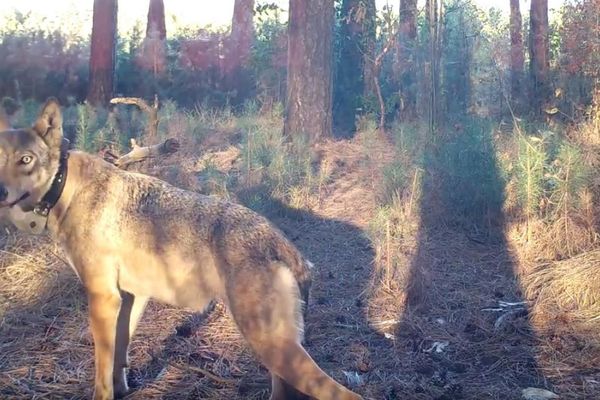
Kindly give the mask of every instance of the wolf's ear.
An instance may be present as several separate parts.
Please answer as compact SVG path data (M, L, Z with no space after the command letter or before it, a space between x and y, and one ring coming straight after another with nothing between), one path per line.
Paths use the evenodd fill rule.
M44 140L49 147L53 148L60 147L63 135L62 126L62 117L59 104L56 98L51 97L45 103L33 127L34 131Z
M0 107L0 131L3 131L8 130L11 128L8 117L3 107L1 105Z

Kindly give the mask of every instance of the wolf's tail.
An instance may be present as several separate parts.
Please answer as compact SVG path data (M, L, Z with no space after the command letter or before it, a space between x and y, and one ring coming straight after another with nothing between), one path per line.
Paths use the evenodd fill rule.
M307 307L309 300L312 281L312 270L314 266L309 260L305 259L295 247L286 240L286 246L283 246L279 255L281 259L290 269L296 280L298 285L302 302L303 317L306 318Z

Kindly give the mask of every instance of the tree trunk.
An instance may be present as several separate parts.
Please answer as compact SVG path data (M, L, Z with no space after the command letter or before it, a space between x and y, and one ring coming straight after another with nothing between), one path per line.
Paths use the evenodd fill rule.
M150 0L147 21L147 28L145 41L144 45L145 49L145 58L147 62L146 66L151 70L154 78L155 79L166 70L166 37L165 12L163 0ZM155 93L157 88L153 88Z
M332 132L332 47L333 13L333 0L290 0L288 36L288 59L287 100L284 127L285 136L296 135L304 135L312 141L331 136Z
M428 41L429 48L428 61L426 67L426 81L428 81L426 85L428 98L428 110L429 132L433 135L439 121L440 83L441 50L442 40L441 32L443 8L443 0L426 0L426 25L428 29Z
M360 106L365 86L365 56L367 32L367 0L343 0L342 5L340 25L340 53L337 62L334 84L333 101L333 120L335 135L341 137L351 137L355 132L355 122L357 110Z
M511 96L513 112L519 113L522 111L523 101L524 53L522 33L522 19L519 0L510 0L510 14L511 62Z
M445 12L444 5L444 0L437 0L436 16L435 39L436 42L434 56L434 91L435 96L434 101L435 105L434 112L434 120L436 125L439 124L443 115L443 111L441 106L442 94L442 57L445 33L443 28L445 23L444 12Z
M90 81L87 101L94 105L107 105L112 97L114 89L115 63L116 54L115 52L117 17L117 0L95 0L93 10L93 22L91 42L90 71Z
M231 32L225 43L225 59L222 72L225 82L225 88L232 96L234 105L241 102L249 93L254 80L248 69L255 33L253 22L255 0L235 0L234 9L231 28Z
M146 39L152 38L155 39L166 40L165 12L163 0L150 0L147 21Z
M229 61L234 64L230 66L233 69L243 66L247 63L250 58L252 45L255 33L253 24L254 8L254 0L235 0L231 31L229 38Z
M531 93L532 102L535 114L540 114L550 97L549 74L549 51L548 32L549 28L548 21L548 4L547 0L531 0L530 17L530 25L529 48L530 57Z
M377 26L376 15L376 5L375 0L363 0L365 5L364 38L363 37L364 45L363 63L364 79L364 91L363 96L367 99L375 95L375 83L374 78L373 63L376 56L376 30Z
M444 77L444 114L452 116L457 116L466 114L471 102L471 75L470 71L472 59L472 33L467 22L469 10L462 6L456 8L452 7L445 15L444 25L443 29L444 35L443 51L444 61L443 65L440 69Z
M400 71L400 97L401 101L400 108L400 116L402 120L413 119L416 115L417 87L416 62L417 17L417 0L401 0L400 4L399 19L398 48L398 64Z

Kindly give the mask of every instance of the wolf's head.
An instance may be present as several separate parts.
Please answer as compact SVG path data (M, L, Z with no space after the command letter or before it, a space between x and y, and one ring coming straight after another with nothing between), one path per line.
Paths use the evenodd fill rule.
M32 127L21 129L11 129L7 121L0 116L0 208L13 206L18 204L25 210L33 207L48 191L59 168L61 145L63 134L60 107L56 99L50 98L46 102Z

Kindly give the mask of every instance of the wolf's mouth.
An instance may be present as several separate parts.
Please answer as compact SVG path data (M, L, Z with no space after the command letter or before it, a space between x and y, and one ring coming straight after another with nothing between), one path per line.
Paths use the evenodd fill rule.
M7 203L8 202L0 202L0 208L7 208L5 207L11 208L16 205L22 201L26 199L30 196L30 193L29 192L25 192L25 193L15 200L15 201Z

